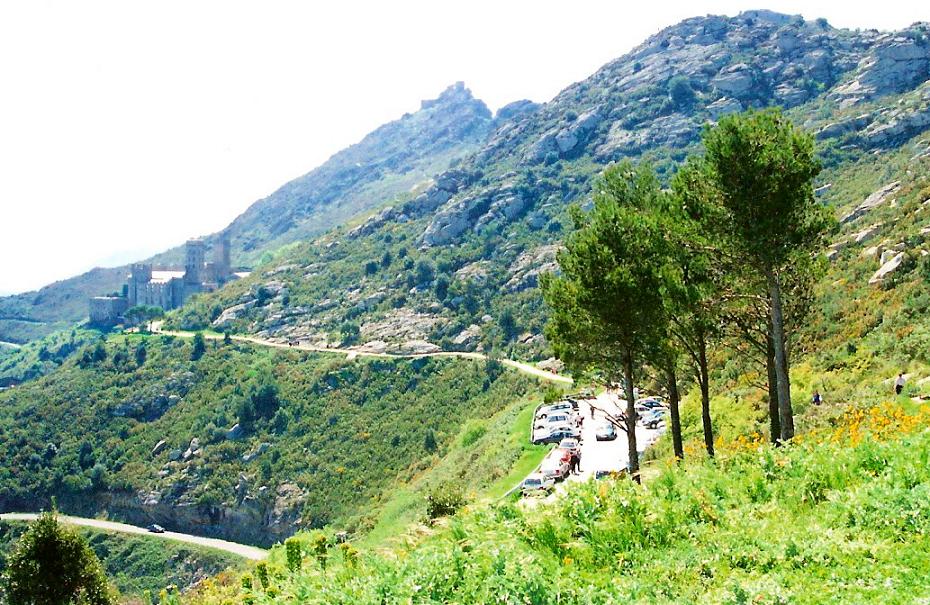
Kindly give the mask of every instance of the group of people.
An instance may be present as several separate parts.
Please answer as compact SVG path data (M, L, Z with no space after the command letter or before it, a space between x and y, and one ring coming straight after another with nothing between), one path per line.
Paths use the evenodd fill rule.
M581 456L580 451L575 451L570 454L569 461L569 470L571 474L580 474L581 472L580 466Z
M896 395L901 395L906 384L907 378L903 372L899 372L898 376L894 381L894 391ZM822 397L818 390L815 390L812 399L812 404L816 405L820 405L823 401Z

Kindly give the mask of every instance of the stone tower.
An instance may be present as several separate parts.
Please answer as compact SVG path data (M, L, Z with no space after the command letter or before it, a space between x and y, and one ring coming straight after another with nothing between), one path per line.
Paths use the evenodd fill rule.
M228 230L221 233L214 247L214 263L215 279L219 284L229 280L231 272L231 260L230 235Z
M190 285L199 285L203 282L204 260L204 241L198 238L189 240L186 244L186 259L185 266L184 283Z
M151 281L152 277L152 266L148 264L136 263L131 266L131 274L128 281L127 288L127 295L128 303L130 307L142 304L146 304L144 294L145 285Z

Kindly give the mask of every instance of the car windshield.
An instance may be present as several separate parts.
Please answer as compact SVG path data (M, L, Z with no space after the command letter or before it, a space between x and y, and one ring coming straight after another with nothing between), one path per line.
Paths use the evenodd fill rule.
M540 485L542 480L538 479L528 479L525 481L525 485L530 485L528 486L536 485Z
M563 422L567 421L567 416L563 415L554 415L549 417L548 421L551 423L559 422Z

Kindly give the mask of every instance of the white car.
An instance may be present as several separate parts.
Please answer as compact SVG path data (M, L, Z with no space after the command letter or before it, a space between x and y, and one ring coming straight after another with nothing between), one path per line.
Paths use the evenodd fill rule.
M578 426L581 424L580 419L577 415L573 414L559 413L553 413L545 418L538 420L535 424L534 428L551 428L560 425L565 425Z
M570 402L561 402L541 408L538 413L538 418L545 418L549 415L555 413L573 413L576 411L576 407Z
M617 439L617 431L615 426L612 423L606 422L598 425L595 429L595 436L597 441L611 441Z
M523 482L521 489L523 496L540 495L545 495L551 492L554 487L554 480L540 473L533 473L526 478Z

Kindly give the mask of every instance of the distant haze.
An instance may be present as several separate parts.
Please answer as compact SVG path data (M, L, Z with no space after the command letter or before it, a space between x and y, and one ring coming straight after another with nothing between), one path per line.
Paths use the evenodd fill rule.
M699 13L735 14L746 9L763 8L828 20L837 27L896 29L929 16L924 2L890 1L880 3L818 2L774 1L769 3L726 1L641 3L532 1L414 2L163 2L156 3L47 1L0 4L0 244L0 292L24 291L103 265L122 264L223 227L255 200L312 168L379 125L417 108L421 99L432 98L453 81L462 80L493 109L519 98L547 101L568 84L584 78L662 28Z

